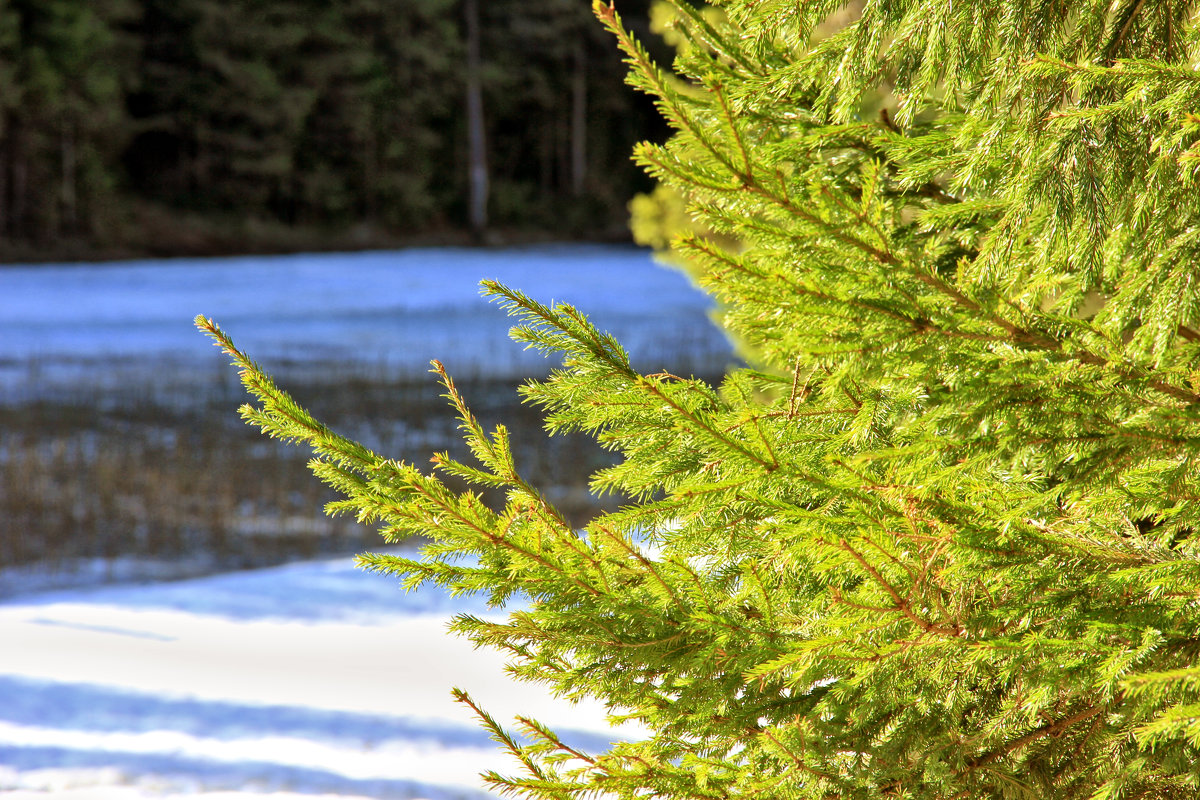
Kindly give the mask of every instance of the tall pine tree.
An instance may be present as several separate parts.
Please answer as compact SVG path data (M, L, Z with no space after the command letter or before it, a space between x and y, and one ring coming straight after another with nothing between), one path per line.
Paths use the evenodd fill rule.
M544 408L549 431L586 431L622 457L594 476L594 489L626 495L629 505L575 530L520 472L503 429L483 431L448 377L442 375L476 464L437 455L433 474L382 458L313 421L209 321L198 320L234 357L258 403L242 413L270 434L311 445L314 472L347 496L329 508L380 524L387 540L429 536L420 558L364 555L363 564L405 579L528 602L502 622L460 616L454 630L510 653L515 674L548 685L565 698L594 697L647 726L648 738L588 754L532 720L520 720L522 743L480 710L481 718L525 770L521 777L487 776L496 787L533 797L818 798L1182 800L1200 795L1200 475L1200 297L1196 281L1200 242L1200 80L1196 4L1147 0L1091 0L1065 5L1029 0L723 1L716 16L672 0L684 46L669 77L626 32L613 6L597 0L596 12L626 52L635 86L653 95L677 133L666 146L641 146L637 158L678 193L711 236L683 235L674 245L725 307L725 323L751 350L752 366L732 371L718 388L666 373L638 374L619 346L572 307L543 305L515 290L488 283L487 290L521 319L517 340L564 358L562 369L524 389L526 401ZM442 475L509 492L502 508L445 487Z

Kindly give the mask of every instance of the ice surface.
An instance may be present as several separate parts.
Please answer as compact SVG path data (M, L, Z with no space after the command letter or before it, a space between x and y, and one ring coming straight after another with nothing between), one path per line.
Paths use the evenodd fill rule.
M523 291L542 302L570 302L619 339L635 360L653 370L682 360L698 371L722 369L730 357L729 345L707 318L713 303L677 271L656 264L647 251L628 247L567 245L508 250L416 249L404 251L132 262L97 265L43 265L0 268L0 379L12 383L33 369L37 379L47 381L120 376L138 367L161 370L163 363L189 369L221 360L190 324L196 313L213 317L247 350L269 366L282 361L360 362L399 371L424 372L434 357L462 375L502 377L545 371L546 359L512 342L507 335L513 319L480 295L479 281L490 278Z

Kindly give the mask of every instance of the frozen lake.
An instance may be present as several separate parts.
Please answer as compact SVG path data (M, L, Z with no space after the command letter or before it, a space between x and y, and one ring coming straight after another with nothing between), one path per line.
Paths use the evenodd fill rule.
M250 798L481 798L480 770L514 768L448 693L457 683L505 723L516 713L538 717L583 749L597 749L620 733L608 729L603 708L569 706L504 676L502 659L445 633L453 613L482 611L475 600L400 593L393 580L356 571L346 557L183 581L35 592L36 582L1 587L0 616L0 798L11 799L130 800L149 797ZM716 374L732 360L729 344L708 319L712 304L681 275L634 248L565 246L496 251L448 249L158 262L0 267L0 399L15 403L61 392L92 405L112 404L121 390L186 393L233 375L224 358L191 324L196 313L214 317L252 356L276 373L359 366L376 374L422 376L435 357L459 378L516 378L545 372L551 364L508 340L509 317L479 295L479 280L495 279L544 302L571 302L621 341L641 368ZM0 536L45 536L45 531L12 530L0 519ZM19 582L16 571L0 572L0 581Z
M667 366L711 374L721 372L731 357L728 343L707 318L712 303L679 272L656 264L647 251L626 247L565 245L503 250L440 249L216 259L126 262L98 265L0 266L0 384L18 392L81 383L103 387L149 375L193 374L221 359L207 341L190 323L197 313L215 318L241 346L266 365L355 362L394 372L422 373L434 357L463 377L516 377L544 372L549 366L542 356L523 350L506 337L511 321L500 308L479 295L479 281L489 278L523 291L541 302L567 302L581 309L600 327L616 335L637 363L651 369Z

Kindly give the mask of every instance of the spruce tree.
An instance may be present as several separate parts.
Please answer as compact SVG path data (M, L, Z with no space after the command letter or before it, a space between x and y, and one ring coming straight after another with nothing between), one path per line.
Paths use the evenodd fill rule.
M1200 504L1196 503L1200 452L1200 201L1200 79L1195 2L979 0L724 0L711 15L673 0L682 47L671 74L650 60L607 2L594 9L627 55L634 86L653 95L676 132L668 144L640 146L637 159L685 199L705 234L682 234L673 246L722 305L724 324L746 347L751 366L732 370L718 387L666 373L639 374L617 343L570 306L547 306L512 288L485 285L520 320L516 340L563 358L562 367L522 390L544 412L549 431L587 431L621 458L594 476L594 490L625 495L628 504L575 530L520 472L504 429L483 430L448 376L441 375L475 462L436 455L432 474L379 456L325 428L291 400L210 321L198 320L234 358L258 403L242 409L249 423L314 448L313 472L346 495L329 509L380 525L387 541L428 536L419 558L367 554L361 562L416 587L426 583L526 602L502 622L459 616L453 630L510 654L514 674L546 684L564 698L595 697L648 728L648 738L588 754L533 720L519 720L520 741L479 708L481 719L524 772L487 779L501 790L532 797L1000 798L1190 799L1200 795ZM508 491L502 508L447 488L443 476Z

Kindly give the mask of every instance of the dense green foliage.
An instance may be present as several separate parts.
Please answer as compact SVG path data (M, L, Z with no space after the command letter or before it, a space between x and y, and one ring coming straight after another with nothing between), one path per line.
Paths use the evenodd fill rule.
M249 218L280 227L352 228L404 236L465 228L467 190L463 3L459 0L247 0L0 0L0 243L22 241L54 250L63 237L162 250L187 247L188 218L236 227ZM492 190L490 216L495 227L603 237L624 227L624 202L648 183L627 155L635 142L662 128L650 104L634 98L622 84L624 69L584 0L490 0L482 5L481 78ZM645 25L648 1L630 3Z
M235 357L260 405L243 410L250 423L315 448L314 472L347 495L331 509L380 523L387 539L429 535L420 559L366 555L364 564L405 578L530 602L502 622L460 617L456 630L511 654L515 674L548 684L565 697L597 697L649 729L647 739L585 754L530 720L521 723L532 743L522 743L485 721L528 772L521 778L489 777L498 787L535 796L829 798L1182 800L1200 795L1200 444L1200 203L1196 203L1200 148L1200 30L1195 3L1125 0L1058 4L1020 0L881 0L865 3L728 0L707 18L674 0L683 47L671 77L650 61L606 2L595 7L629 58L633 84L654 96L677 133L666 146L642 145L638 157L731 247L693 233L675 245L724 305L726 325L756 354L751 368L732 371L720 386L632 369L619 346L567 306L547 307L507 287L487 287L522 320L516 339L565 358L562 368L524 391L544 411L550 431L586 430L622 457L593 478L595 490L622 493L630 504L575 530L520 473L503 429L485 433L446 378L477 465L436 457L434 475L380 457L316 424L209 323L201 321ZM503 508L446 488L443 475L509 491Z

